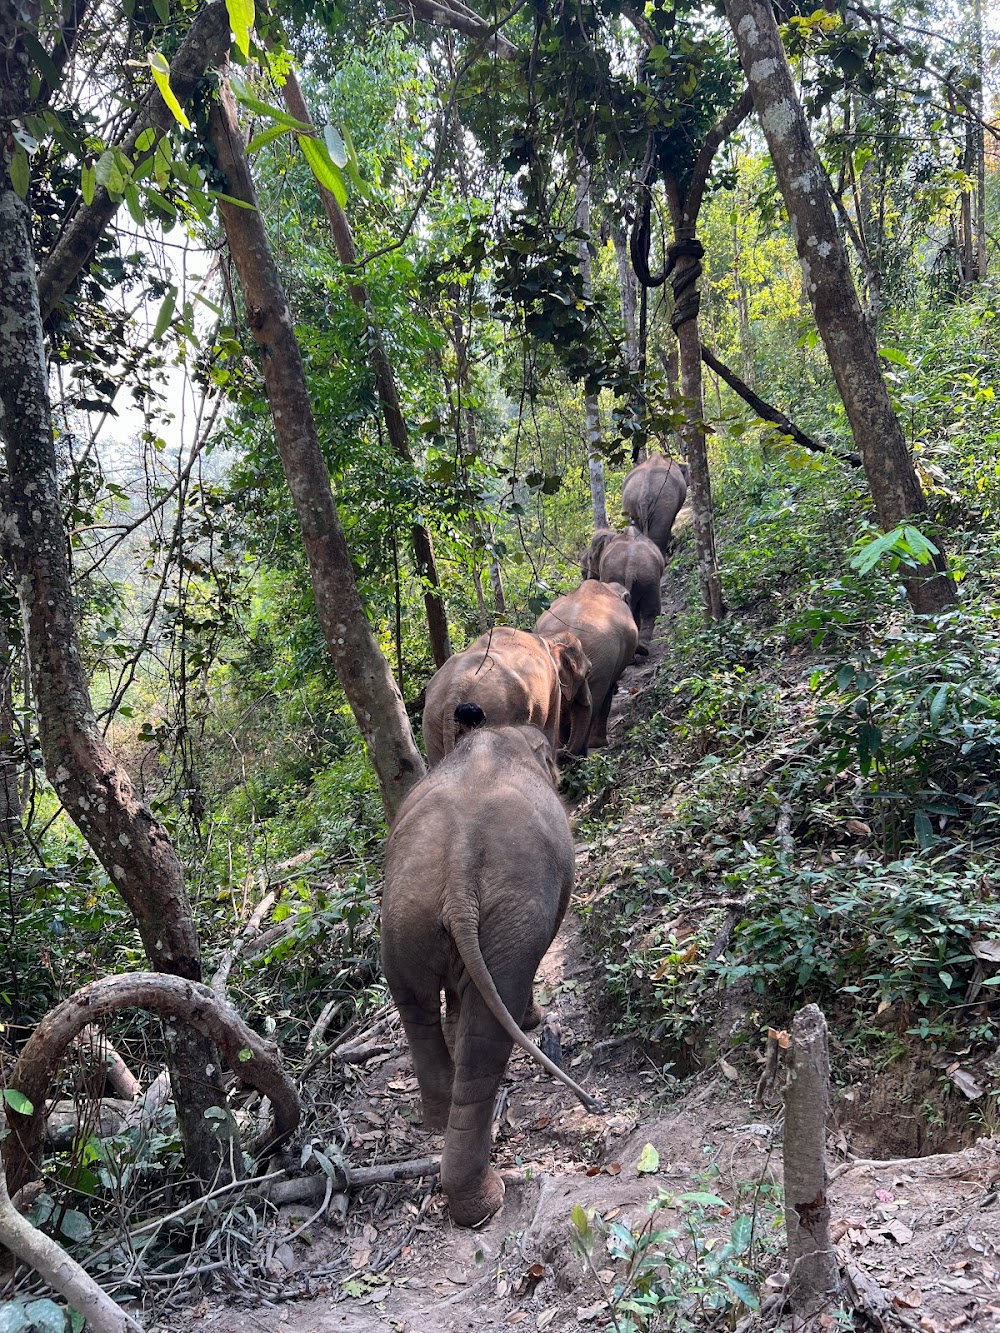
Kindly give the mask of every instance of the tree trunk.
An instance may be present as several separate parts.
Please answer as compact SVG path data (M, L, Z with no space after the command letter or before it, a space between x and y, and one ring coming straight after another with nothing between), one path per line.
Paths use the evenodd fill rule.
M278 450L303 533L319 621L336 670L370 754L387 817L392 818L408 792L423 775L424 765L413 739L402 698L373 635L359 597L340 520L317 435L300 352L285 294L261 219L232 95L224 81L209 120L209 134L230 195L252 206L248 208L218 201L226 235L243 289L249 322L262 354L262 370L270 404Z
M973 15L973 71L976 82L976 88L973 105L975 113L974 130L975 134L976 182L976 250L977 276L980 281L986 279L988 270L986 227L985 131L984 116L984 78L982 0L975 0Z
M116 763L96 724L80 650L60 502L42 327L32 249L30 211L11 186L6 145L12 142L9 122L26 110L30 61L13 8L0 6L0 49L7 51L0 87L0 321L0 427L6 451L7 484L0 493L0 518L5 560L13 575L25 619L28 659L47 774L68 814L74 820L134 915L149 961L154 968L198 982L201 974L199 946L181 867L164 828L140 801L125 770ZM236 1135L222 1089L219 1058L212 1042L199 1033L167 1031L174 1090L189 1170L209 1182L228 1159L221 1142ZM215 1127L205 1111L222 1112Z
M924 497L883 380L874 338L862 311L824 181L823 172L813 147L770 5L764 0L726 0L726 9L789 215L803 274L803 287L808 296L864 465L880 524L888 530L925 512ZM913 608L921 614L951 606L956 596L942 553L930 567L918 567L904 581Z
M394 377L383 337L365 283L349 276L348 288L354 304L365 313L367 325L368 360L373 372L388 437L396 455L412 471L414 464L406 423L402 413ZM452 655L448 627L441 593L431 534L424 524L414 521L411 526L411 537L417 573L422 583L432 656L438 668ZM356 267L357 257L349 221L334 196L322 186L318 186L339 259L347 267ZM284 87L284 96L289 112L304 123L312 122L294 70L289 70Z
M596 529L608 527L598 396L596 392L584 391L586 441L593 524ZM584 300L589 301L592 296L592 278L589 239L591 225L590 168L585 163L578 177L576 189L577 198L575 224L576 230L586 233L587 238L579 242L580 265Z
M9 858L22 841L23 831L21 823L22 811L18 778L19 763L18 754L22 747L20 731L14 712L12 682L13 665L5 627L0 619L0 843L4 856Z
M785 1095L785 1126L783 1156L786 1230L788 1247L789 1284L788 1293L793 1312L808 1318L826 1310L839 1295L840 1283L836 1254L830 1235L830 1208L827 1195L826 1131L829 1108L829 1071L826 1022L819 1008L811 1003L800 1010L794 1017Z
M627 237L617 218L612 216L609 220L609 229L616 256L619 284L620 307L625 340L626 357L629 368L634 372L638 369L639 357L637 315L638 301L636 279L629 260Z

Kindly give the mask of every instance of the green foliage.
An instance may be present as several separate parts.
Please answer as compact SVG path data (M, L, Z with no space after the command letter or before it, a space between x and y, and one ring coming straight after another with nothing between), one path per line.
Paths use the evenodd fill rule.
M779 1244L772 1218L765 1219L757 1197L766 1187L748 1187L752 1212L735 1212L716 1194L705 1188L677 1194L661 1189L648 1206L649 1219L643 1224L610 1223L577 1203L571 1213L573 1247L601 1288L604 1299L599 1309L608 1314L617 1333L644 1333L655 1328L682 1332L703 1327L706 1319L733 1318L760 1310L756 1289L761 1277L758 1267ZM606 1280L604 1253L615 1267L615 1278Z

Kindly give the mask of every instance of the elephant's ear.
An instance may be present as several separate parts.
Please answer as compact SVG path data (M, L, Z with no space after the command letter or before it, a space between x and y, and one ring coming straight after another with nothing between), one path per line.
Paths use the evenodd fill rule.
M578 640L571 644L557 640L549 640L548 645L558 673L561 694L564 701L568 704L573 702L586 682L590 665Z

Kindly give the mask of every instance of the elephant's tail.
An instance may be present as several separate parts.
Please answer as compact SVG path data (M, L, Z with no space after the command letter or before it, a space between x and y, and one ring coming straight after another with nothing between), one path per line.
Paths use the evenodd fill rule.
M473 702L460 702L454 710L454 720L456 725L455 736L455 742L470 732L483 726L486 721L486 714L480 706Z
M478 911L473 907L468 913L448 920L448 928L468 973L487 1007L508 1036L554 1077L566 1085L591 1113L604 1114L603 1107L550 1059L527 1037L510 1013L498 991L482 954L479 939L479 926Z

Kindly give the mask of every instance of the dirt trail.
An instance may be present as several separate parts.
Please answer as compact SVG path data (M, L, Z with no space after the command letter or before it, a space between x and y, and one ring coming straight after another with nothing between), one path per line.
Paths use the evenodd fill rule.
M486 1227L470 1233L452 1227L443 1197L432 1181L371 1188L354 1199L341 1227L317 1221L292 1246L279 1243L312 1209L284 1208L277 1227L272 1272L306 1297L269 1307L242 1298L226 1309L206 1301L189 1312L200 1326L228 1333L293 1330L297 1333L421 1333L473 1329L588 1330L609 1325L600 1284L571 1249L570 1213L578 1203L610 1222L641 1223L659 1190L710 1189L734 1203L749 1182L767 1187L757 1195L756 1229L779 1261L780 1248L773 1222L780 1172L780 1108L764 1109L752 1100L757 1071L718 1065L689 1080L671 1106L664 1101L665 1079L634 1047L603 1028L599 969L584 956L578 914L572 911L540 968L535 992L546 1013L547 1041L558 1045L567 1068L606 1106L606 1116L592 1116L516 1049L503 1088L493 1156L508 1185L505 1205ZM888 1326L901 1316L928 1333L960 1328L1000 1329L1000 1139L951 1157L848 1170L832 1183L831 1198L840 1253L889 1295ZM419 1098L399 1024L397 1053L377 1057L358 1070L342 1110L354 1166L439 1152L442 1138L418 1131ZM611 746L641 716L642 692L660 667L663 639L654 642L651 658L626 672L613 715ZM582 850L579 894L586 896L598 881L601 847ZM602 1250L593 1257L606 1285L618 1279L622 1270ZM666 633L681 602L668 577L662 631ZM637 1170L647 1143L658 1152L658 1171L642 1175ZM842 1149L852 1140L849 1129L836 1135ZM725 1238L726 1224L716 1224L715 1237Z

